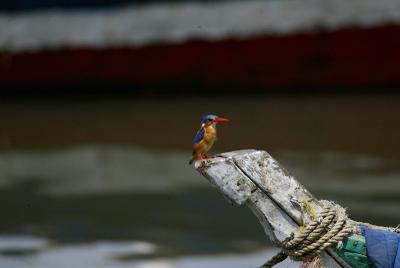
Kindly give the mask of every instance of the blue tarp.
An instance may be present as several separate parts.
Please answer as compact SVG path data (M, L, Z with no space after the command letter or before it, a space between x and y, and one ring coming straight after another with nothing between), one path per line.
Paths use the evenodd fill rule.
M374 229L370 229L363 225L360 225L364 237L366 238L367 253L369 260L373 263L376 268L400 268L400 234L392 232Z

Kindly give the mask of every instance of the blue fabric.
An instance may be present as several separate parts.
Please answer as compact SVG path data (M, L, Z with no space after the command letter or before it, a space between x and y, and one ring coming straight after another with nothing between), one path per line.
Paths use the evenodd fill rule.
M205 129L201 128L200 129L196 134L193 141L193 145L197 144L198 143L203 139L204 135L204 130Z
M400 235L396 233L392 232L374 229L370 229L363 225L359 225L366 240L367 253L369 260L373 263L376 268L400 268Z

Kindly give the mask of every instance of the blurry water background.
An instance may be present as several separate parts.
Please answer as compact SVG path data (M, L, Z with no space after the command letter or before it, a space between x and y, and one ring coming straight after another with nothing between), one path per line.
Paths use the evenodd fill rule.
M380 94L347 95L323 94L286 94L216 96L212 98L190 97L100 97L23 99L19 98L2 100L0 108L0 204L2 215L0 223L0 267L15 268L35 267L42 268L65 267L85 268L98 267L179 267L256 267L268 259L276 250L271 247L258 222L248 209L231 207L215 189L188 164L191 151L191 141L204 114L212 113L230 118L230 123L219 127L219 139L212 153L251 148L267 150L318 198L332 199L345 206L353 219L381 225L397 225L400 221L399 209L400 205L400 94ZM296 267L286 261L279 267Z

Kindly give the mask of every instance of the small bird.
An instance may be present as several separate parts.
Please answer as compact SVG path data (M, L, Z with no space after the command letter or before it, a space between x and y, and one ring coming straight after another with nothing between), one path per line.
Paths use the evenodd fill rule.
M201 126L194 138L193 143L193 149L192 158L189 162L189 165L193 163L193 161L200 159L206 159L205 153L206 153L210 150L217 138L216 124L224 122L228 122L229 120L225 118L219 117L215 115L205 115L201 121Z

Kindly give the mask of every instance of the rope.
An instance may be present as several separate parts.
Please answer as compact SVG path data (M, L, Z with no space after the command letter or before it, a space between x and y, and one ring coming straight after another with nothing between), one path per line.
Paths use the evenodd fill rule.
M291 237L281 243L282 250L271 259L259 268L269 268L285 260L289 256L292 260L307 262L311 260L325 250L329 246L339 243L353 231L354 225L348 219L344 209L338 205L328 201L320 201L323 205L322 210L315 219L312 219L310 223L305 227L303 231L291 235Z

